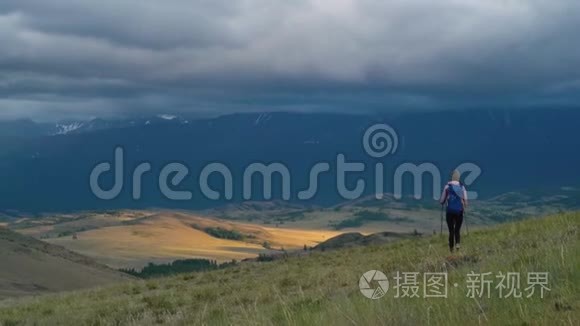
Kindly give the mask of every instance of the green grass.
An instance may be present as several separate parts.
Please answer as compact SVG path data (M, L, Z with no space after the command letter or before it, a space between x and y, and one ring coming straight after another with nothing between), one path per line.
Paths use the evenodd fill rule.
M490 325L578 325L580 321L580 244L579 240L580 213L569 213L556 216L501 225L464 236L461 254L450 255L444 239L438 236L415 240L406 240L391 244L347 249L339 251L314 252L308 257L293 257L269 263L245 263L228 269L183 275L165 279L132 282L112 287L73 293L0 302L0 325L144 325L162 323L181 325L231 324L268 325L471 325L480 323ZM523 289L527 286L527 272L550 272L549 290L542 299L537 295L531 298L497 298L497 291L492 289L492 298L467 299L466 275L470 272L521 272ZM393 277L397 271L406 272L449 272L449 284L459 283L459 287L449 286L449 298L394 298ZM384 298L377 300L370 300L362 296L358 287L358 280L364 272L375 269L386 272L392 287Z

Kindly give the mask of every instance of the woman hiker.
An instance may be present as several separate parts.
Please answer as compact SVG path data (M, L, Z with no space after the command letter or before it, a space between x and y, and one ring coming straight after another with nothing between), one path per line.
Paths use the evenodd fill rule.
M446 215L446 220L449 231L449 246L451 253L455 249L460 250L460 230L463 223L465 209L467 208L467 192L465 186L460 181L460 172L456 170L452 174L451 181L447 183L441 196L440 203L442 206L447 204Z

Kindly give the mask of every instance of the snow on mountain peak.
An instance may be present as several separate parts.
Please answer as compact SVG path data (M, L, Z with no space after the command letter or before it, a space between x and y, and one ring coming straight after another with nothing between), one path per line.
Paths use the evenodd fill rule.
M65 135L75 131L83 127L85 123L81 122L71 122L73 123L63 124L57 124L55 134L58 135Z
M158 117L165 120L174 120L178 118L177 116L168 114L161 114L156 116Z

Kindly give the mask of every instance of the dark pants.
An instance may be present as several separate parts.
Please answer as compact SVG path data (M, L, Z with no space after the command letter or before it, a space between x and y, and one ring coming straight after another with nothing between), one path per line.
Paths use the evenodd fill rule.
M455 244L460 244L460 231L463 221L463 212L457 213L447 212L446 219L449 231L449 245L450 249L453 249Z

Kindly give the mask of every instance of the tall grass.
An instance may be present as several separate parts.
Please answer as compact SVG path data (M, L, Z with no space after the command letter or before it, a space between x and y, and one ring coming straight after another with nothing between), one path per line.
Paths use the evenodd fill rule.
M312 253L307 257L291 257L285 260L266 263L246 263L229 269L183 275L165 279L132 282L112 287L79 292L0 302L0 325L142 325L162 323L180 325L234 324L251 325L468 325L477 324L500 325L580 325L580 244L579 239L580 213L569 213L560 215L508 224L474 232L464 237L461 253L449 254L444 237L436 236L422 239L406 240L391 244ZM380 300L370 300L361 295L357 283L363 273L373 269L384 271L393 285L395 272L448 272L448 298L422 298L422 288L420 298L395 298L393 288ZM500 298L492 287L491 298L466 298L466 274L473 272L520 272L524 289L528 272L550 272L549 290L542 299L537 295L531 298Z

